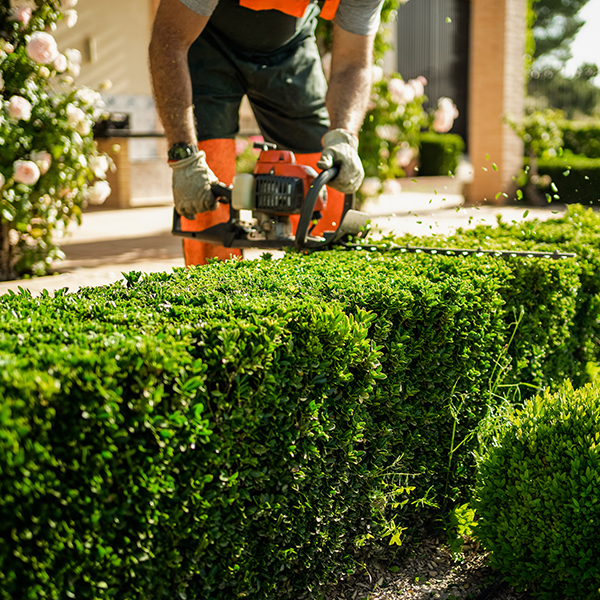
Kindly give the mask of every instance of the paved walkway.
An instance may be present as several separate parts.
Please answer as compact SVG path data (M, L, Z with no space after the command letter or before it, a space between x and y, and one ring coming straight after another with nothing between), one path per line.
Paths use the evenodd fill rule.
M0 283L0 295L11 290L17 292L20 288L29 289L35 296L45 289L51 291L67 287L72 292L80 287L106 285L122 278L122 273L132 271L155 272L170 272L172 268L184 266L181 239L171 235L172 206L167 205L85 213L81 227L74 226L60 245L67 257L59 266L59 275ZM432 193L407 191L393 196L381 196L377 202L369 203L363 208L373 216L372 222L383 234L393 231L399 234L407 232L417 234L450 234L458 227L467 227L482 223L496 224L496 214L501 214L505 221L521 220L526 209L522 207L464 207L464 197L441 189ZM557 213L556 208L530 209L527 219L537 218L544 219L554 217ZM245 258L257 258L262 253L257 250L245 251Z

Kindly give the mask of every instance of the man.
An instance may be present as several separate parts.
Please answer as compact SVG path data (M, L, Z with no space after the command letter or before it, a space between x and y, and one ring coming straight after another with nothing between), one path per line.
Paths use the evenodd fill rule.
M359 132L370 95L373 40L378 26L382 0L326 0L322 14L325 18L334 18L332 56L329 83L325 81L314 34L319 7L310 0L161 0L154 24L150 48L150 66L156 104L169 146L169 163L173 170L173 194L176 209L184 216L184 228L199 230L226 220L227 210L219 206L209 186L215 181L231 184L235 168L235 146L240 102L246 94L265 139L295 153L297 162L324 169L334 164L340 167L339 175L329 184L339 193L329 193L328 206L315 233L331 227L340 214L344 194L356 191L365 176L357 153ZM228 258L237 251L186 239L183 246L187 264L202 264L210 257Z

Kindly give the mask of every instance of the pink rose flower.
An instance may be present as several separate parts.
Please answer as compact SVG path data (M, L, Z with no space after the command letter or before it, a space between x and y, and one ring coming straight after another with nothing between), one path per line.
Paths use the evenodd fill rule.
M405 84L403 80L396 78L392 78L388 84L388 90L391 96L393 101L398 104L401 104L404 96L404 90Z
M15 8L11 9L11 15L9 18L9 20L21 22L23 27L26 27L30 20L32 16L32 9L25 6Z
M409 146L407 142L405 142L398 151L395 158L398 165L402 168L407 167L411 162L415 156L415 150Z
M52 162L52 156L46 150L42 150L38 152L34 151L31 152L31 159L38 167L42 176L49 170Z
M412 87L400 79L392 78L388 84L388 90L395 104L404 105L411 102L415 99L415 92Z
M40 170L34 161L18 160L13 164L14 171L13 178L19 183L27 185L32 185L36 183L40 176Z
M8 114L10 118L16 121L20 120L29 121L31 117L32 106L28 100L20 96L12 96L9 101L8 108Z
M415 95L415 97L418 98L422 97L424 94L424 86L422 82L418 79L412 79L407 83L413 88Z
M455 119L458 117L459 113L455 104L450 98L443 97L438 100L438 107L434 114L433 129L439 133L447 133L452 127Z
M41 64L50 64L56 59L59 53L56 41L53 36L45 32L39 32L39 31L32 34L26 48L27 53L30 59Z
M437 110L434 114L433 129L438 133L445 133L449 132L453 125L454 120L449 114L439 110Z

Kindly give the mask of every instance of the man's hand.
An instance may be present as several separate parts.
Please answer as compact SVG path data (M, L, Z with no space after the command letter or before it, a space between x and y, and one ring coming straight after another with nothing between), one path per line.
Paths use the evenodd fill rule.
M192 156L169 164L173 170L172 185L174 201L177 212L185 218L193 220L196 214L208 211L214 211L219 204L211 189L211 185L220 182L207 164L204 151L199 150Z
M339 174L327 185L343 193L348 194L356 192L359 188L364 178L364 170L358 154L358 138L349 131L342 129L335 129L327 133L323 138L324 149L317 165L321 169L325 170L334 166L339 167Z

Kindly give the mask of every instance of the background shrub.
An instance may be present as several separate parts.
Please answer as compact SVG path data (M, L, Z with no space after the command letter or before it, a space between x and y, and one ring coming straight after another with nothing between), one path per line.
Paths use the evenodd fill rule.
M600 500L598 496L600 481L600 389L590 386L576 391L568 383L555 393L547 393L526 403L523 409L512 411L507 422L501 422L498 437L481 458L479 465L476 505L479 517L475 533L490 552L491 564L502 572L509 583L519 589L530 589L538 597L550 600L567 598L590 599L598 597L600 586L600 545L597 533L600 520Z
M555 203L568 204L574 203L589 206L597 206L600 202L600 159L577 156L565 156L549 159L541 159L538 163L538 169L540 177L546 175L550 177L551 183L541 188L547 199Z
M574 154L584 156L588 158L600 158L600 121L581 121L566 120L558 122L558 124L563 133L564 149Z
M420 138L420 156L419 176L446 176L455 174L461 155L464 151L465 145L461 136L456 134L439 134L431 132L429 133L421 133Z

